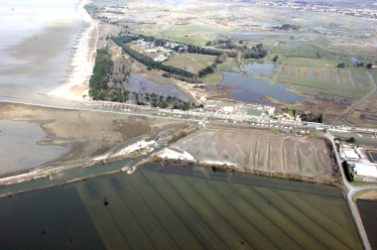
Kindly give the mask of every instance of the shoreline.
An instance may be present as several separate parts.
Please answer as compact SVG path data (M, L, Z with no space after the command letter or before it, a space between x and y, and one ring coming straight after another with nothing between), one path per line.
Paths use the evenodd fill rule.
M81 17L83 22L88 25L81 33L74 48L75 48L75 52L71 60L70 66L71 68L70 73L62 85L59 86L55 89L48 93L48 95L64 99L73 100L79 100L81 101L88 96L89 80L92 74L95 61L95 58L99 34L98 33L99 23L91 17L84 7L92 1L90 0L81 0L77 8L78 13Z

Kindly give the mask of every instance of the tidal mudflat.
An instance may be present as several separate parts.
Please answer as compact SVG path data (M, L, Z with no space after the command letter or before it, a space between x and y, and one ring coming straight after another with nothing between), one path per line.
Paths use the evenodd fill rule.
M4 121L0 125L0 130L4 130L0 135L0 147L3 151L0 152L2 163L7 163L14 165L20 163L15 171L11 171L12 173L29 170L38 166L46 167L47 165L61 167L87 164L95 158L105 155L134 139L142 136L146 136L163 131L174 131L186 126L180 122L170 121L162 119L151 119L140 117L131 117L118 114L91 112L77 111L60 109L44 108L33 106L14 104L0 104L0 119ZM43 146L34 144L39 140L43 140ZM4 169L4 174L12 169L8 167ZM45 140L45 135L49 136Z
M133 175L120 174L100 177L77 183L0 199L0 220L3 224L0 228L0 242L3 247L11 246L17 248L90 248L94 246L99 249L103 248L142 249L317 249L362 249L358 234L347 206L338 189L333 187L259 177L235 172L216 172L209 169L196 167L185 167L150 163L138 169Z
M0 120L0 155L1 163L0 176L22 172L38 166L51 160L53 160L67 153L69 149L61 146L43 145L42 141L49 139L47 133L42 129L38 123L33 123L17 121Z

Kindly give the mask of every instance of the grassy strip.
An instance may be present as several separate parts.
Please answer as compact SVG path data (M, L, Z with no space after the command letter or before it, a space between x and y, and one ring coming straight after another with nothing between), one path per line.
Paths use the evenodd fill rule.
M114 179L113 182L117 183L120 189L119 194L132 212L138 217L142 219L141 223L145 231L149 234L155 249L177 249L178 245L174 242L174 238L169 234L164 227L164 223L159 219L160 218L153 213L153 209L148 206L143 198L134 187L128 180L122 180Z
M194 186L197 191L207 198L208 201L212 206L221 211L221 212L228 222L233 225L238 229L240 234L246 238L250 245L257 249L279 249L275 244L275 242L268 238L269 237L257 229L252 222L248 221L244 214L240 212L239 208L229 202L228 199L223 198L217 191L213 189L205 182L201 182Z
M202 249L202 247L182 222L177 216L172 209L161 197L157 190L153 187L142 173L140 173L129 180L139 192L143 197L149 207L152 208L159 217L164 223L166 230L172 233L175 238L175 242L179 243L179 248L182 247L189 246L193 249Z
M197 213L200 214L203 219L206 223L212 227L213 231L223 239L231 249L237 249L241 247L240 242L244 240L237 231L231 225L226 222L218 211L213 209L208 203L202 196L198 195L197 191L194 189L191 180L194 178L183 178L180 176L173 175L169 175L169 183L175 187L177 191L183 199L190 201L190 204Z
M341 241L333 236L331 231L324 227L316 221L312 220L309 216L301 211L296 205L297 204L292 204L273 190L264 190L263 194L262 194L265 199L272 203L272 202L276 203L279 207L280 211L288 215L289 214L291 219L296 221L296 223L300 224L304 230L310 230L310 234L326 248L335 249L347 249L348 247ZM261 195L260 189L256 188L255 190Z
M314 249L323 249L326 247L320 243L317 239L313 237L311 231L305 228L298 222L297 222L290 217L293 211L286 213L280 210L280 204L276 204L276 202L268 200L262 196L263 192L262 190L269 190L264 188L260 188L261 192L259 193L255 191L255 189L246 188L245 186L241 185L233 185L234 189L237 190L237 193L251 204L261 211L263 211L264 215L283 227L296 241L300 246L308 247L309 246ZM265 208L268 207L268 209Z
M250 203L237 193L237 192L231 183L230 186L225 186L219 182L211 182L207 184L216 192L225 199L237 209L239 213L243 215L248 221L262 233L280 249L302 249L303 247L298 244L295 239L291 237L289 233L286 233L285 228L278 224L270 218L264 214L264 210L260 210L255 207L253 203Z
M291 204L294 204L297 209L298 209L312 219L312 220L317 222L322 225L331 232L331 235L340 240L340 239L353 249L357 249L359 247L355 238L351 237L344 237L352 233L356 233L355 236L358 233L343 226L336 220L332 218L327 216L323 211L317 210L309 203L302 199L298 198L296 194L291 192L281 191L277 190L276 193L286 200ZM342 216L342 221L349 220L351 219L351 217L347 218L346 216Z
M97 188L102 192L102 197L106 197L109 203L106 207L114 222L117 227L124 237L126 241L132 249L152 249L153 247L145 231L141 228L140 224L134 214L131 213L128 208L123 202L115 190L113 185L109 182L107 178L97 180Z
M206 247L213 249L227 249L225 241L220 237L207 225L199 214L195 212L190 205L190 201L182 198L174 185L171 185L169 181L168 182L170 176L167 176L155 173L149 173L146 176L151 183L156 187L159 187L161 194L168 203L176 208L175 210L180 218L187 222L193 233Z
M130 249L125 239L114 224L113 225L112 219L108 211L102 203L102 198L98 196L94 196L92 192L88 188L85 182L80 182L75 185L78 192L82 201L86 208L95 226L97 231L105 245L109 249Z

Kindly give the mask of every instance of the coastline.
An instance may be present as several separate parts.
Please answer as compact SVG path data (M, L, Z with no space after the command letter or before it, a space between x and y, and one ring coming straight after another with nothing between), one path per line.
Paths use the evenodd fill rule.
M71 60L71 72L62 85L48 93L48 95L64 99L75 100L84 100L88 95L88 83L93 71L95 60L98 38L98 22L91 17L84 7L92 1L88 0L81 0L78 6L78 12L82 19L88 26L81 34L75 47L75 52Z

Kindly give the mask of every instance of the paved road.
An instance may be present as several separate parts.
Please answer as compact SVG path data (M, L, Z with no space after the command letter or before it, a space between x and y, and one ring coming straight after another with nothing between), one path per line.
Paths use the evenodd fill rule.
M357 193L364 190L377 189L377 185L372 185L355 187L350 184L347 179L343 169L341 160L334 140L335 138L334 136L329 133L326 133L325 136L328 140L330 140L334 149L334 152L336 157L337 163L341 173L343 183L347 189L348 191L347 196L347 200L353 217L359 232L361 238L365 249L367 250L371 250L371 246L368 239L367 235L360 216L359 211L356 204L353 200L353 196Z
M209 123L221 125L230 125L254 128L271 129L289 129L293 128L299 130L313 129L314 130L323 130L345 132L349 131L354 133L358 132L365 133L377 132L377 129L355 127L335 126L309 122L285 121L280 121L272 119L255 117L254 118L246 117L220 115L216 115L212 113L185 111L175 111L164 109L158 109L147 107L142 107L137 105L95 101L70 101L59 99L54 101L54 99L43 99L43 102L28 102L3 98L0 98L0 102L7 103L23 104L27 105L59 109L64 109L81 111L111 113L154 118L159 118L198 123ZM127 107L126 111L123 107Z

